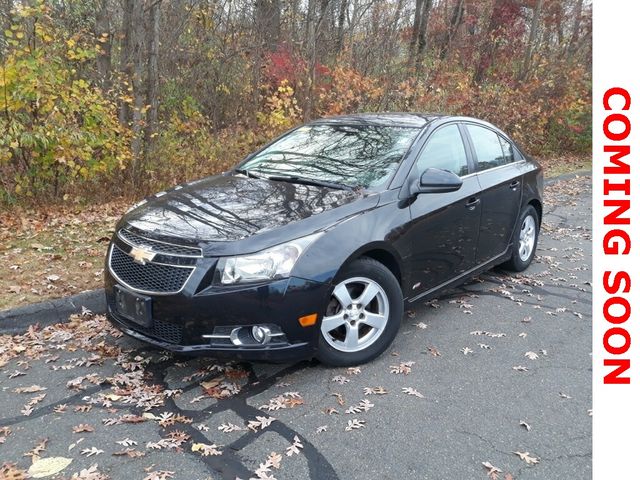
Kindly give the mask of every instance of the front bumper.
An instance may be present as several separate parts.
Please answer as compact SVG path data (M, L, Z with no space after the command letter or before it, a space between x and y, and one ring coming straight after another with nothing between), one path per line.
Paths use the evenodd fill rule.
M250 286L212 287L207 275L196 270L180 293L169 295L156 295L142 294L151 299L151 324L142 326L117 313L115 287L135 294L139 293L118 282L106 267L105 272L105 288L107 304L107 315L111 322L128 335L166 350L188 354L201 354L224 358L275 362L299 360L312 357L317 349L319 324L328 298L329 285L295 277ZM242 326L249 328L258 325L270 324L279 327L283 335L266 344L234 344L226 339L208 337L221 337L220 332L228 332ZM319 315L315 326L301 327L298 318L314 313Z

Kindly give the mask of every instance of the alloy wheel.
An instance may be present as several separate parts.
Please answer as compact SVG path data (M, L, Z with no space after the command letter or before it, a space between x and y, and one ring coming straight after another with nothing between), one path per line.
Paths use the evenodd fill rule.
M344 352L355 352L363 350L373 344L383 332L389 319L389 302L387 294L378 283L370 279L362 277L353 277L342 281L334 287L327 311L320 328L323 336L329 345L337 350Z
M518 251L520 259L524 262L526 262L532 254L535 243L536 235L536 223L532 215L527 215L522 224L519 237L519 244Z

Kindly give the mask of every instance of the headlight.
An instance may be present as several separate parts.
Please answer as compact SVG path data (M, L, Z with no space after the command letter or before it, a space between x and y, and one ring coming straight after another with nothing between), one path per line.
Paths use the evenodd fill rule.
M218 265L220 282L225 285L254 282L288 277L296 262L308 246L314 242L323 232L304 237L249 255L226 258L220 261Z

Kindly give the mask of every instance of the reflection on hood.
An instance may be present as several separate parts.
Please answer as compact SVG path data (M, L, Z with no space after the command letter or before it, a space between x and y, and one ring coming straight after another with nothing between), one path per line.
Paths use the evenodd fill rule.
M235 241L303 219L346 204L360 196L358 192L321 187L232 176L213 176L181 186L161 196L152 197L148 202L135 209L126 216L127 223L140 230L167 236L187 238L192 240Z

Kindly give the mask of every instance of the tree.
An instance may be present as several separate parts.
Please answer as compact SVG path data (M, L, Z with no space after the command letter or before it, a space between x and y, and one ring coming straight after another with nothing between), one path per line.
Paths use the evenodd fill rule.
M100 7L96 13L95 34L99 50L96 57L96 65L99 80L105 90L109 89L111 82L111 64L112 60L111 55L112 48L111 27L111 13L109 10L109 0L101 0Z
M422 12L423 0L416 0L415 5L415 9L413 19L413 23L411 33L411 37L410 41L409 48L410 57L412 57L417 43L419 32L421 27L422 17Z
M415 63L416 67L416 71L420 71L427 44L427 29L432 6L432 0L423 0L422 9L417 38L417 49Z
M280 0L257 0L255 11L255 21L258 34L259 42L258 48L262 51L267 50L273 52L276 50L280 42L281 22L281 4Z
M521 81L526 80L528 74L530 69L535 45L538 32L539 21L544 0L536 0L535 6L533 13L526 50L523 63L519 77Z
M161 0L152 0L148 8L148 17L146 37L148 50L147 59L147 93L146 104L148 107L146 117L146 121L144 143L144 160L146 164L150 161L149 157L157 130L159 100L158 96L159 88L159 76L158 63L160 36L160 10Z
M464 0L457 0L452 12L449 23L444 42L440 50L439 56L440 60L445 60L451 48L453 42L463 19L465 11Z
M506 27L514 24L515 20L519 16L520 7L516 0L495 0L487 28L484 34L480 47L479 61L477 62L473 78L474 84L479 85L483 83L487 72L493 64L498 44L503 39Z

